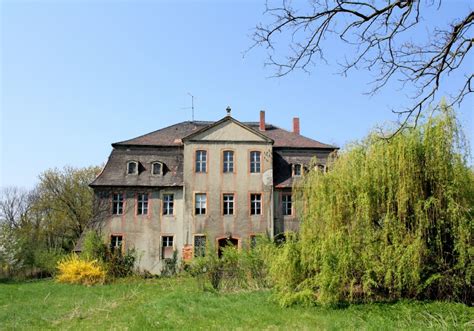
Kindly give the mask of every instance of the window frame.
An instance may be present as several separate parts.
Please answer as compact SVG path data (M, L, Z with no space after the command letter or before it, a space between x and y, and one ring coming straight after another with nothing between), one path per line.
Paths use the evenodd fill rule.
M194 204L193 202L194 208L194 215L196 216L201 215L207 215L208 209L208 194L203 192L194 192ZM197 204L197 198L198 194L200 196L204 196L205 198L205 202L204 213L200 212L199 215L197 212L196 214ZM203 208L201 206L200 208L201 212Z
M293 204L292 193L290 192L282 192L281 195L281 211L283 216L293 216ZM289 202L284 200L284 197L290 197L290 201ZM288 209L288 204L290 204L290 212L289 214L287 213Z
M139 216L144 216L148 215L149 209L149 193L147 192L140 192L136 194L136 215ZM146 196L146 199L141 200L140 198L144 198L142 197ZM143 208L141 209L140 210L140 205Z
M204 257L206 254L207 236L203 234L194 234L193 237L193 257ZM200 248L201 252L202 250L202 255L197 255L196 244L196 238L200 237L198 238L204 238L204 247Z
M163 162L157 161L155 161L151 163L151 175L154 176L163 176L164 171L163 170L164 166ZM160 165L160 172L157 174L154 173L155 167L155 165Z
M209 153L207 149L196 149L194 153L194 173L207 173L208 171L208 167ZM198 153L200 152L204 152L205 158L205 160L200 159L199 161L198 158ZM203 169L203 163L205 167L204 172ZM199 172L198 169L198 161L199 163Z
M120 249L120 252L123 252L125 244L125 236L121 233L111 233L109 237L109 247L112 252L114 252L117 247L121 248ZM119 246L112 245L114 237L117 238L121 237L120 241L120 245Z
M224 149L222 152L222 173L226 174L230 174L235 173L235 151L231 149ZM226 160L226 153L230 153L231 157L231 160ZM229 171L229 168L231 168L231 171ZM226 164L227 166L227 171L226 168Z
M262 173L262 152L259 150L250 150L249 153L249 173L251 174L255 174ZM258 153L258 161L257 159L253 160L252 156L254 153ZM258 171L256 171L257 170L256 167L257 163L258 165ZM255 163L254 167L255 169L251 166ZM254 171L251 170L256 170Z
M222 193L222 209L221 207L222 215L225 216L234 216L236 208L235 209L236 202L235 193L231 192L225 192L227 193ZM232 201L226 201L226 196L232 196ZM232 204L232 208L228 207L226 209L226 203L231 204ZM233 211L230 214L229 212L228 214L229 210Z
M300 163L296 163L292 165L292 173L293 177L301 177L303 174L303 165ZM299 168L299 174L296 173L296 169Z
M125 205L125 193L123 192L112 192L111 195L111 214L117 216L124 215ZM120 204L121 209L120 209L117 207L117 212L114 212L115 208L115 203ZM117 199L117 201L114 197L115 195L120 196L121 196L121 199ZM121 210L120 214L118 211Z
M174 201L175 203L174 197L174 193L163 193L162 196L162 215L165 216L174 216L175 214L175 208ZM165 201L165 197L167 196L171 196L172 197L171 201ZM170 203L172 204L171 207L171 213L169 213L169 208L170 209L169 205ZM168 204L167 208L164 207ZM166 210L168 211L166 214L165 211Z
M249 215L252 216L262 216L263 214L263 194L260 192L250 192L249 195ZM252 213L253 201L252 196L254 195L259 195L260 197L259 204L260 202L259 209L259 213ZM258 208L255 208L255 212L256 210ZM254 201L257 202L257 200Z
M126 173L128 175L138 175L139 171L138 170L139 166L139 162L134 160L129 160L128 162L127 160ZM130 166L131 164L135 164L135 170L134 172L130 172Z

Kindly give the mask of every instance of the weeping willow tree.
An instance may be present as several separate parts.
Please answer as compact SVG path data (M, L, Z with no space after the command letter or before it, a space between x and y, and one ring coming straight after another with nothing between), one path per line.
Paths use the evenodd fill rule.
M277 250L269 268L282 304L290 304L296 301L317 302L325 304L386 300L405 298L456 300L472 304L474 294L472 281L474 252L472 238L474 207L474 173L467 165L468 151L452 111L443 105L439 114L426 120L422 125L397 135L389 141L383 140L373 134L360 143L355 144L329 162L329 172L310 171L299 186L295 187L296 201L302 223L299 236L290 238L285 245Z

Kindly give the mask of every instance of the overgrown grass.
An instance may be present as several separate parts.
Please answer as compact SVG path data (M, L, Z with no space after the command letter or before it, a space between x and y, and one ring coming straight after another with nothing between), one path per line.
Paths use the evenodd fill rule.
M411 329L474 329L474 308L455 303L403 301L391 304L376 304L352 305L345 308L305 307L299 306L283 308L270 300L271 291L259 291L228 293L203 292L198 289L194 280L186 278L151 279L147 280L135 279L126 279L110 285L87 287L76 285L59 284L49 280L18 283L14 282L0 284L0 330L63 329L97 330L110 329L131 329L135 330L158 329L270 329L275 330L292 328L302 330L366 329L370 330Z

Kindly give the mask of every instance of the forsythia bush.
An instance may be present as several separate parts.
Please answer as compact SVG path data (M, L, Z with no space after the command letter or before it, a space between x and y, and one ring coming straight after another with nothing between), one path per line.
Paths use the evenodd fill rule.
M103 284L106 278L106 272L96 260L92 260L82 259L75 254L72 254L58 263L58 274L56 278L58 282L76 284L88 285Z

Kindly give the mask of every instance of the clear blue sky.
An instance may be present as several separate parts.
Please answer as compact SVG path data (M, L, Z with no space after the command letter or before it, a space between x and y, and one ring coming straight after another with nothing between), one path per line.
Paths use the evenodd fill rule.
M330 58L330 64L317 67L310 76L299 71L280 79L269 78L273 69L263 67L266 52L258 48L243 58L242 53L252 44L250 37L253 28L262 18L265 1L122 1L0 1L1 53L1 86L0 90L1 132L0 186L15 185L31 188L37 181L38 174L51 167L100 165L106 161L111 149L110 143L131 138L177 122L191 119L190 111L181 109L190 105L189 91L195 95L196 120L217 120L224 116L227 105L232 106L234 118L244 121L257 121L261 109L267 110L267 121L290 130L292 116L300 116L302 134L321 141L342 146L349 141L362 138L375 125L396 119L389 110L407 104L406 92L389 87L374 97L363 95L371 76L362 71L346 78L337 75L336 58ZM473 142L473 98L469 97L458 113ZM450 1L447 10L442 13L444 19L467 11L471 1Z

